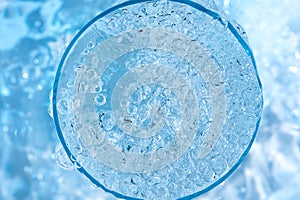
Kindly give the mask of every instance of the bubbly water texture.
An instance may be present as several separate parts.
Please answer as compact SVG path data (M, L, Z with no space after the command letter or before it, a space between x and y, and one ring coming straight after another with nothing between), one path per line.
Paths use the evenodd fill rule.
M0 38L5 38L0 41L0 152L0 199L116 199L94 187L73 171L67 171L57 167L56 161L65 169L74 169L81 166L76 161L74 166L64 162L64 152L60 146L56 147L58 143L52 121L47 112L49 104L49 96L55 71L61 56L70 40L85 22L114 2L105 1L105 5L99 1L79 1L23 2L16 2L0 1ZM264 88L265 98L265 106L261 127L254 145L245 161L230 178L213 190L198 198L203 199L296 199L300 194L299 186L300 170L300 136L299 132L300 114L299 109L300 97L300 76L299 72L300 48L300 29L298 24L300 4L297 0L277 1L270 0L260 1L249 1L227 0L215 2L220 6L224 8L230 15L244 26L248 34L249 40L255 54L258 67ZM105 100L99 96L94 101L101 105ZM65 110L66 102L61 102L61 109ZM83 150L79 147L75 149L79 152ZM74 85L72 81L67 85ZM55 159L55 152L59 158ZM94 89L100 91L100 87Z
M210 15L187 4L170 1L158 1L152 2L142 1L131 5L124 4L102 17L97 17L77 35L64 55L57 71L53 92L53 112L59 138L68 155L76 160L76 165L81 166L79 170L98 186L128 197L151 199L174 199L202 193L213 185L219 183L240 161L253 139L262 110L262 98L261 89L249 48L238 34L233 35L228 27L235 27L240 31L240 26L227 22L224 16L222 20L218 17Z

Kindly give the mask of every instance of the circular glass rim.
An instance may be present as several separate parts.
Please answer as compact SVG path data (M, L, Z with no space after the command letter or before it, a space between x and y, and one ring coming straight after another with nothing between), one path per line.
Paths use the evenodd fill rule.
M84 34L87 29L98 20L102 18L108 14L120 8L132 5L150 1L148 0L128 0L128 1L121 3L110 8L106 10L99 14L87 23L83 27L74 37L69 44L64 53L59 64L56 72L55 79L53 86L52 106L53 112L53 117L58 137L67 155L72 163L75 164L75 162L72 158L74 156L69 149L64 138L60 125L56 104L57 102L57 93L59 82L60 74L66 60L72 48L80 36ZM254 132L248 146L235 164L229 169L227 173L222 176L217 180L210 185L203 189L199 191L184 197L178 199L191 199L201 195L209 191L220 184L230 176L237 168L245 158L248 153L249 152L257 134L261 119L261 115L257 121ZM255 72L259 87L262 92L262 84L260 79L258 75L257 68L254 57L253 53L247 42L239 33L236 29L232 22L228 21L227 29L228 29L238 41L251 59ZM76 170L83 174L94 184L102 189L106 192L113 194L115 197L125 199L135 200L140 198L130 197L108 189L104 186L90 174L82 166ZM188 5L206 14L215 19L218 19L219 23L224 23L221 21L221 17L218 11L211 10L195 2L187 0L169 0L171 1L180 3ZM263 93L260 94L262 95L261 102L261 109L263 106Z

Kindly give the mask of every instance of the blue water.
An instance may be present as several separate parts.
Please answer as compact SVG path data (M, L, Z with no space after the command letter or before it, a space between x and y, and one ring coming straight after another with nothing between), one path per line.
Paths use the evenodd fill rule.
M76 171L65 162L66 171L58 166L55 156L56 147L59 143L55 131L52 119L48 113L49 97L56 69L60 59L66 47L74 35L84 24L98 13L112 5L116 1L94 1L90 0L62 1L5 1L0 1L0 134L0 199L116 199L92 185ZM267 0L261 1L219 0L215 2L233 18L243 25L248 34L248 38L254 52L264 89L265 106L261 126L256 140L249 154L241 166L224 183L197 199L296 199L300 194L300 129L300 36L299 15L300 4L299 0Z

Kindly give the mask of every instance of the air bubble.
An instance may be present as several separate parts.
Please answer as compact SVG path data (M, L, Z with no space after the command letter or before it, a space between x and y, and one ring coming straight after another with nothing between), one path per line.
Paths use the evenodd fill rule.
M69 106L67 101L65 100L60 100L57 104L57 111L61 114L67 114L68 112Z
M128 107L130 102L126 100L123 100L120 102L120 106L123 107Z
M26 79L28 78L28 73L27 72L23 72L22 75L23 78Z
M137 110L137 108L138 107L133 104L130 104L128 107L127 112L131 114L133 114L137 113L138 108Z
M71 154L70 159L72 162L73 167L77 168L78 169L82 167L83 166L79 163L74 155L72 155Z
M38 46L38 47L31 51L29 54L30 59L34 65L38 65L44 67L46 67L49 62L50 62L50 58L48 50L49 49L45 46Z
M133 132L135 127L132 120L130 119L126 119L128 118L124 119L123 120L123 121L121 125L122 130L123 130L128 133L132 133Z
M80 138L82 142L85 146L89 146L93 145L93 141L94 137L93 133L88 129L85 129L81 130L80 134Z
M82 167L82 165L78 162L74 162L74 167L78 169Z
M115 125L115 120L113 116L109 113L107 113L101 118L103 127L106 131L108 131L112 130Z
M102 86L100 85L95 85L91 87L90 92L93 93L100 93L102 90Z
M104 144L105 138L102 132L99 132L95 133L95 134L93 142L94 146L97 146L98 148L102 145Z
M103 83L100 79L100 81L95 82L97 83L91 84L91 85L90 88L91 86L90 91L92 93L100 93L102 90Z
M87 93L89 87L85 82L81 82L79 85L78 90L78 92L83 93Z
M106 99L105 95L101 94L97 94L94 98L94 103L99 106L101 106L105 104L106 103Z
M73 164L70 160L61 144L57 145L57 146L55 150L55 156L57 165L61 168L67 170L72 170L74 169L74 165Z
M81 105L81 100L79 99L74 99L73 102L73 107L74 109L80 107Z
M83 55L88 55L89 54L89 50L88 49L84 49L81 53Z
M221 16L220 18L219 16L219 20L225 29L226 28L228 27L228 23L229 23L227 19L226 18Z
M89 49L89 50L94 48L95 46L94 42L90 41L89 41L87 45L87 49Z
M93 70L88 70L85 75L87 76L85 77L87 77L91 80L95 80L97 77L97 75L95 71Z
M67 82L67 87L71 88L74 87L75 83L74 79L69 79Z
M137 102L141 100L141 99L140 95L138 91L134 91L132 95L131 96L132 101Z
M77 143L74 148L74 155L78 156L79 155L82 153L82 145L81 145L79 140L78 139Z

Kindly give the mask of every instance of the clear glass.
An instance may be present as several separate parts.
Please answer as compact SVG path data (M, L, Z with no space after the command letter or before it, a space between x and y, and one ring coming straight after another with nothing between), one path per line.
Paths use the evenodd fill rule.
M56 74L53 92L53 116L60 141L68 156L77 169L96 185L120 198L173 199L195 197L211 189L228 177L242 161L250 149L258 128L262 111L262 90L252 52L248 45L244 31L238 24L226 18L225 14L210 9L211 5L203 5L188 1L156 1L152 2L139 0L122 3L100 14L85 25L71 42L63 56Z

